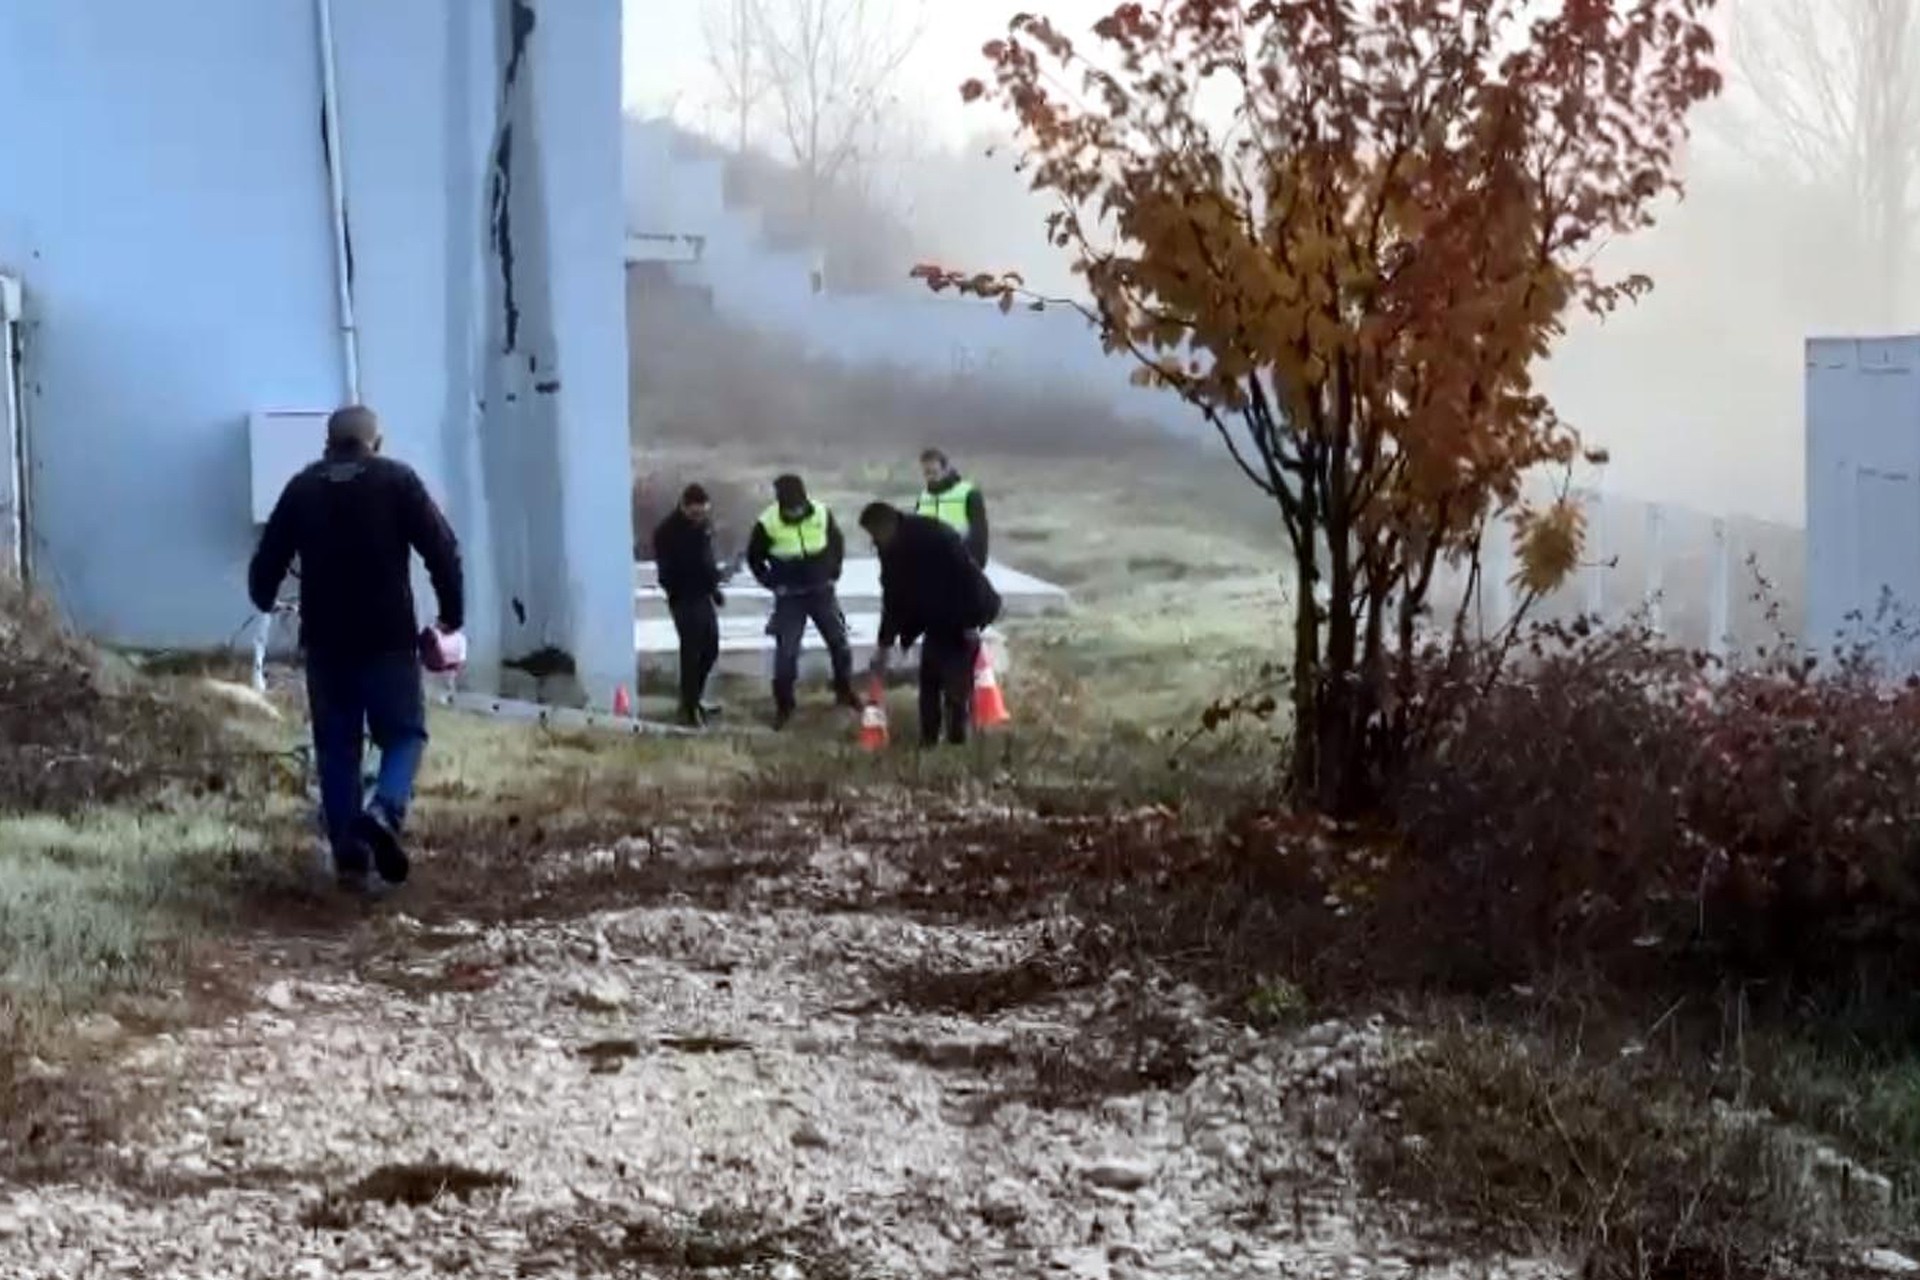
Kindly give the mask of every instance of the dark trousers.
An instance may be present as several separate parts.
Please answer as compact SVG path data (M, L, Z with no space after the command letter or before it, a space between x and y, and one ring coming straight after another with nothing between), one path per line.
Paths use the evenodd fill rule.
M830 654L835 692L844 701L852 702L852 656L846 624L834 590L829 586L810 591L778 595L766 631L775 638L773 690L776 707L783 712L793 710L801 646L807 624L811 622Z
M941 740L943 723L946 741L957 745L967 742L970 719L974 669L981 641L978 631L931 633L921 638L919 678L919 718L921 743L931 747Z
M683 713L697 713L702 705L707 683L720 653L720 634L717 608L710 596L697 599L674 602L669 605L679 642L679 690L680 708Z
M369 854L351 834L362 811L362 761L365 741L369 736L381 754L374 800L398 828L403 825L428 739L423 680L418 658L412 651L366 658L307 656L306 681L322 807L336 866L342 870L365 870Z

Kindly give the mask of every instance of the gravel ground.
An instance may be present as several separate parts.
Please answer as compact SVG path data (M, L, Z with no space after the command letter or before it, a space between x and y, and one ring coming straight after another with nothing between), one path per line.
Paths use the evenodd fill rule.
M1045 951L1044 927L995 930L758 902L750 895L726 912L671 901L583 918L488 927L411 920L404 895L341 936L255 943L227 969L253 974L251 999L224 1021L154 1035L95 1018L87 1038L111 1059L116 1089L146 1104L75 1181L0 1187L0 1275L257 1277L573 1275L1123 1277L1544 1276L1566 1274L1543 1262L1448 1259L1392 1235L1386 1224L1406 1218L1356 1199L1342 1135L1371 1102L1368 1084L1397 1043L1380 1025L1326 1025L1263 1036L1209 1017L1198 994L1147 975L1115 974L1102 984L980 1015L924 1007L883 980L904 965L958 975L1000 968ZM889 874L859 850L835 848L795 869L801 880ZM1138 1064L1137 1089L1080 1088Z

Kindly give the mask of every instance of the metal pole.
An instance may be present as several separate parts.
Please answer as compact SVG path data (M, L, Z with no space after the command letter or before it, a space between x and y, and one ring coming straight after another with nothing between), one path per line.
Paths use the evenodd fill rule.
M1606 532L1607 506L1604 491L1598 488L1592 490L1588 545L1589 563L1586 578L1587 595L1586 613L1598 623L1604 623L1605 617L1606 558L1607 544Z
M1664 565L1664 509L1659 503L1650 503L1646 510L1646 547L1645 604L1650 628L1656 635L1664 633L1662 601Z
M1726 519L1718 516L1713 523L1712 574L1710 588L1708 645L1710 654L1724 664L1731 653L1730 616L1731 573L1729 532Z
M1483 539L1482 598L1483 602L1483 633L1488 636L1499 636L1508 625L1513 613L1512 593L1510 580L1512 573L1512 547L1506 523L1497 517L1489 520Z
M272 620L272 613L262 613L255 623L252 651L252 686L255 692L264 693L266 689L266 664Z
M315 0L321 62L323 123L327 154L336 275L338 312L348 404L359 404L361 399L356 323L352 294L334 38L331 0Z

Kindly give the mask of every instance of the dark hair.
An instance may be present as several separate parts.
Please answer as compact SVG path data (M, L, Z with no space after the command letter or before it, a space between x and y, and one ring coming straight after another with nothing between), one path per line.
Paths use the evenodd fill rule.
M858 522L861 528L871 533L877 529L898 522L902 514L899 509L881 500L867 504L861 511Z
M950 459L944 451L935 447L927 447L920 455L920 461L924 463L936 461L944 465L950 465Z
M782 505L797 505L808 500L807 488L800 476L790 473L778 475L774 480L773 487L776 498Z
M706 505L710 504L711 500L707 490L700 483L689 483L683 491L680 500L682 506Z

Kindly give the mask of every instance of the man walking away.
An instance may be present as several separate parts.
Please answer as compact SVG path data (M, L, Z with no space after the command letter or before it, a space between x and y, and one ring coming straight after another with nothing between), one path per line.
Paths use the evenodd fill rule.
M989 534L985 501L979 488L956 471L945 453L937 448L929 448L921 454L920 461L926 486L916 503L916 514L933 518L955 530L965 542L976 564L984 568L988 560Z
M835 695L841 707L860 708L852 687L852 655L845 621L835 591L844 565L844 538L829 509L811 500L800 477L786 473L774 481L775 502L761 514L750 536L746 559L753 576L776 597L767 629L776 646L773 686L776 729L784 728L793 715L800 648L807 622L811 621L831 655Z
M864 508L859 521L873 539L880 558L883 601L880 631L873 661L875 673L885 674L890 648L897 642L903 650L920 641L919 718L921 744L930 748L940 742L943 724L947 743L964 744L968 735L974 670L981 643L981 631L998 619L1002 600L956 531L933 518L906 514L883 502Z
M410 558L416 551L425 562L438 602L437 630L450 637L463 626L463 576L458 541L418 475L403 463L380 456L380 424L371 409L352 405L330 415L324 456L288 482L268 521L249 569L249 594L256 609L269 612L294 558L301 563L300 631L322 804L337 874L344 889L365 891L370 861L386 883L402 883L410 867L401 836L427 739L419 629L411 587ZM381 755L374 797L362 808L361 762L365 737L370 735Z
M664 592L679 641L679 685L680 717L687 726L699 728L706 723L704 692L720 652L719 609L725 605L721 574L714 551L709 494L702 486L693 483L684 490L678 507L659 524L652 538L659 585Z

